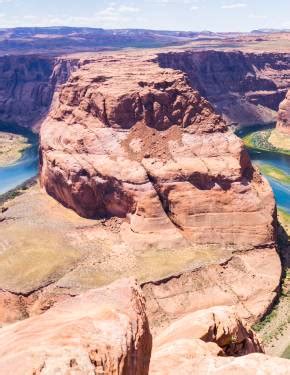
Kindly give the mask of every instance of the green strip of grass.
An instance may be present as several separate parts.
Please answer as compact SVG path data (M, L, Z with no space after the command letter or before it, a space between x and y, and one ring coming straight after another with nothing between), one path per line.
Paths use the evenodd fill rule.
M264 165L259 165L259 168L262 173L282 183L286 184L290 184L290 176L278 168L267 164L262 164Z
M275 152L283 154L290 155L290 151L287 150L274 147L273 145L269 143L269 138L271 134L272 129L266 129L268 130L257 131L249 134L242 138L245 144L248 148L264 151L268 151Z
M290 344L284 352L283 351L282 358L290 359Z

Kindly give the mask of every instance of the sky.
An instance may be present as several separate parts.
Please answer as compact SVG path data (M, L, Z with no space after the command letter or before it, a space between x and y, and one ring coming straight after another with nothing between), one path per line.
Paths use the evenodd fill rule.
M249 31L260 28L290 28L290 0L163 0L117 0L113 1L97 0L0 0L0 28L23 26L82 26L108 28L138 28L172 30L199 31L203 30L218 31Z

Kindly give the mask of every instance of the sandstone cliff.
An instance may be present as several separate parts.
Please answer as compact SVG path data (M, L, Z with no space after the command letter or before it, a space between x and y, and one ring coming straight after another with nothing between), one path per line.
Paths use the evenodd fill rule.
M121 280L116 283L101 289L90 291L82 295L56 306L47 313L1 329L0 334L1 349L0 368L1 374L84 374L148 375L152 341L146 314L144 298L139 288L133 280Z
M284 101L280 104L278 116L277 129L281 132L287 135L290 135L290 91L288 91L287 95Z
M154 338L153 350L151 356L152 339L148 323L144 296L134 280L130 279L122 279L108 286L90 291L60 303L41 315L1 328L0 333L0 372L4 374L51 375L58 374L62 375L71 374L87 375L102 374L112 375L183 374L247 374L251 375L268 374L289 375L289 360L269 357L263 354L263 349L255 335L230 307L221 306L187 315L176 321Z
M157 60L161 67L178 69L184 72L188 75L191 85L210 101L229 123L249 124L266 123L272 122L276 120L279 103L283 100L290 85L290 64L289 53L248 53L236 51L211 51L194 51L163 53L159 54Z
M158 234L162 239L174 241L181 246L187 241L228 245L246 249L259 246L267 246L275 241L275 203L269 185L253 168L241 141L227 129L226 125L214 111L211 105L193 88L183 72L159 67L154 55L130 53L124 54L116 53L82 61L79 68L62 88L59 97L42 127L41 136L41 182L49 194L84 217L92 218L117 216L126 219L121 228L125 236L132 236Z
M44 56L27 55L21 56L0 56L0 122L16 123L20 126L32 127L38 124L50 107L53 96L58 85L65 82L73 68L78 62L73 59L68 60L61 58L56 58Z

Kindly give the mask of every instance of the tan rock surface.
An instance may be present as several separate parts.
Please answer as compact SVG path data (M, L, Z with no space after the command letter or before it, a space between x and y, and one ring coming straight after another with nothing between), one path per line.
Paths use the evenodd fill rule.
M135 53L105 55L81 61L79 69L62 88L59 98L42 127L41 136L41 181L48 193L83 216L88 218L118 216L127 220L120 230L134 243L144 236L157 236L155 243L166 248L170 242L180 247L185 245L185 241L204 244L209 242L214 244L231 245L241 248L266 245L275 241L275 206L273 196L268 184L253 169L241 141L230 132L208 102L192 89L183 72L160 68L152 55Z
M223 263L210 265L206 267L201 267L193 271L184 272L157 282L144 283L143 288L147 301L147 308L153 332L160 332L160 327L166 327L173 321L182 317L187 314L214 306L234 306L240 317L250 323L254 323L265 314L273 303L279 289L279 283L281 275L281 263L275 249L268 249L264 250L257 250L235 255L230 259Z
M225 306L219 306L205 310L200 310L194 313L187 315L176 321L154 338L154 343L150 366L150 374L230 374L247 374L252 375L277 373L283 375L289 374L289 361L254 353L263 353L263 349L256 336L242 321L234 310Z
M290 92L289 90L284 101L280 104L278 116L277 128L280 132L290 136Z
M217 344L222 350L224 355L231 356L239 356L257 352L263 353L263 349L256 336L253 331L246 326L238 316L234 307L221 306L217 306L206 310L200 310L185 316L179 319L164 330L154 339L154 344L155 350L176 340L185 339L199 339L205 342L212 342Z
M176 347L166 348L158 354L153 354L151 366L150 375L176 375L174 374L190 375L194 374L201 375L207 374L220 375L274 375L290 375L289 360L268 356L261 354L252 354L245 356L236 358L228 357L213 357L208 349L203 356L196 357L195 353L201 353L200 346L204 347L201 340L197 346L190 342L185 343L182 351L183 355L179 355L179 347L177 350L177 355L175 355Z
M0 331L0 370L1 374L73 374L94 374L98 373L132 375L147 374L149 364L151 348L151 339L145 309L145 301L137 284L132 280L121 280L109 286L96 290L92 290L78 297L57 305L45 314L8 326Z
M260 374L276 374L285 375L290 374L290 361L255 353L262 353L263 350L258 340L253 332L244 325L233 309L224 306L220 306L206 310L201 310L186 316L180 319L171 325L155 338L150 366L150 374L180 374L184 375L189 374L230 374L247 374L251 375Z

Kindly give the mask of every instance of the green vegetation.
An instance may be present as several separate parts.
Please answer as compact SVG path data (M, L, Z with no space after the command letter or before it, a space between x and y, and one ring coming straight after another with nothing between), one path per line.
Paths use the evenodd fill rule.
M284 352L283 351L282 358L290 359L290 344Z
M280 208L278 210L278 215L279 221L282 225L285 231L287 232L288 236L290 236L290 214L284 210Z
M0 205L1 205L10 200L12 200L21 195L32 186L36 185L37 181L37 177L33 177L26 181L22 184L4 194L0 195Z
M275 306L271 312L261 321L257 323L252 327L255 332L259 332L274 319L277 315L277 306Z
M271 134L269 141L273 146L279 148L279 149L290 150L290 135L285 134L281 132L277 129L274 129Z
M290 150L279 148L274 147L269 141L269 139L271 135L272 129L265 129L267 130L262 130L251 133L242 138L245 144L248 148L264 151L278 152L282 154L290 155Z
M265 175L270 177L282 183L286 184L290 184L290 176L278 168L267 164L262 164L264 165L259 165L259 168L261 172Z

